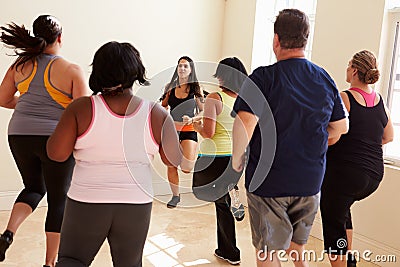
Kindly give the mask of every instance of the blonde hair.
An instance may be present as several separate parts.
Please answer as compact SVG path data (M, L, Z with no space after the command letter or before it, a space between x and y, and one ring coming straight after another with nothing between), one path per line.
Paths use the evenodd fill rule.
M351 67L357 69L358 76L360 81L367 84L373 84L377 82L380 76L380 72L377 68L377 64L376 59L373 53L369 51L365 50L364 50L355 54L352 59Z

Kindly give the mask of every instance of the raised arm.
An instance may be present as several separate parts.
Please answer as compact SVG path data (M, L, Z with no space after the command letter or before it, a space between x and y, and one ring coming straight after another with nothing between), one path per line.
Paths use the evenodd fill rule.
M16 104L18 100L18 96L15 95L17 91L17 89L15 86L14 74L14 70L10 67L7 71L3 80L0 86L0 106L6 108L10 109L14 109Z

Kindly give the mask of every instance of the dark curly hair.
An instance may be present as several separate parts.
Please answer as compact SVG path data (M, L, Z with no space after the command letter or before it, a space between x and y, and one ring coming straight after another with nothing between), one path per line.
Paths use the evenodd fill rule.
M147 85L150 83L146 80L145 73L145 67L143 66L140 54L136 48L129 43L121 43L113 41L105 44L96 51L92 64L92 72L89 79L89 86L93 93L94 94L102 93L103 94L114 94L118 92L122 92L125 89L131 88L136 80L142 85Z

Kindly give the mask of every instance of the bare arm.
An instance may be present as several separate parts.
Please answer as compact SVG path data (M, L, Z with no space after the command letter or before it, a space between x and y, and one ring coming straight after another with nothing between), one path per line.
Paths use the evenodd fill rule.
M215 135L216 122L216 118L218 114L222 112L222 104L219 97L217 93L212 93L207 96L204 106L203 115L203 123L197 119L197 116L193 118L193 124L195 131L199 133L202 137L207 138L211 138Z
M55 161L62 162L68 159L68 158L72 153L78 134L78 127L77 122L76 111L79 111L80 101L76 100L69 105L63 113L59 122L55 130L48 140L47 143L47 153L49 158Z
M165 109L164 109L157 104L153 108L151 112L151 125L154 137L156 141L159 145L159 151L161 159L164 164L168 166L174 166L176 167L180 165L182 158L181 148L176 130L172 118Z
M0 106L4 107L5 108L14 109L18 100L18 96L15 95L17 91L17 88L15 87L14 74L14 70L10 68L9 68L5 75L5 76L0 86Z
M239 111L234 121L233 129L233 133L232 162L232 166L235 171L241 171L244 167L244 159L245 151L253 134L258 121L258 117L251 113L244 111Z
M329 123L328 126L327 130L329 135L328 138L328 145L332 145L334 144L340 139L341 135L347 133L349 128L349 123L348 118L344 118L344 119L332 122ZM342 92L341 91L340 96L347 111L350 112L350 102L348 97L346 93Z
M343 118L343 119L336 121L330 122L328 125L327 130L329 135L328 136L328 142L331 144L333 144L339 140L341 135L347 133L349 128L349 123L348 118Z
M382 145L386 144L393 141L394 137L394 130L392 121L390 115L389 111L385 105L385 107L386 113L388 117L388 121L386 126L384 129L383 137L382 138Z
M170 92L171 92L169 88L164 98L161 103L161 104L166 110L168 107L168 103Z
M82 96L86 96L89 95L89 89L87 84L83 70L79 66L75 64L71 64L69 67L69 71L71 72L72 82L72 95L73 99L76 99Z
M350 112L350 101L348 95L344 92L340 92L340 96L347 111Z
M196 97L195 100L196 98L196 103L198 107L199 111L199 113L204 110L204 96L202 88L200 86L200 92L202 96L200 97Z

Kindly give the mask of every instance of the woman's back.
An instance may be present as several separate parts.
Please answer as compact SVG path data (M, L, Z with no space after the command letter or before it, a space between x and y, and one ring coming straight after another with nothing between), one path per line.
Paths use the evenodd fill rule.
M101 95L91 96L92 110L92 118L89 128L77 139L74 149L74 156L76 160L76 164L70 189L68 195L73 199L84 202L119 203L149 203L152 199L151 172L151 164L154 154L158 153L159 146L154 140L150 120L151 102L142 100L136 110L125 116L118 115L112 110Z
M349 117L350 126L347 134L342 135L339 141L335 144L329 147L327 155L328 160L337 161L348 163L366 170L380 180L383 174L383 163L382 140L385 128L388 122L388 119L383 102L382 96L376 105L372 107L367 107L362 105L356 100L351 92L345 91L349 99L350 106Z
M222 107L221 112L216 116L215 129L215 133L211 138L207 138L203 140L200 145L200 154L207 155L232 155L232 131L234 119L230 114L231 114L236 97L232 97L223 91L220 93L218 93Z
M9 134L16 135L26 134L29 135L50 135L54 130L66 106L72 101L71 86L65 89L61 89L55 85L54 79L58 84L62 84L51 76L51 71L56 62L60 60L58 56L46 54L42 54L36 58L34 64L31 63L17 71L14 67L15 75L15 85L19 92L20 96L11 119L8 130Z
M77 65L73 64L62 57L57 56L56 60L53 61L50 69L49 70L49 79L52 85L67 94L73 95L73 80L78 74L81 70ZM17 84L28 78L32 72L34 67L34 62L25 62L24 66L14 70L14 79L16 84ZM51 55L43 53L42 56Z

